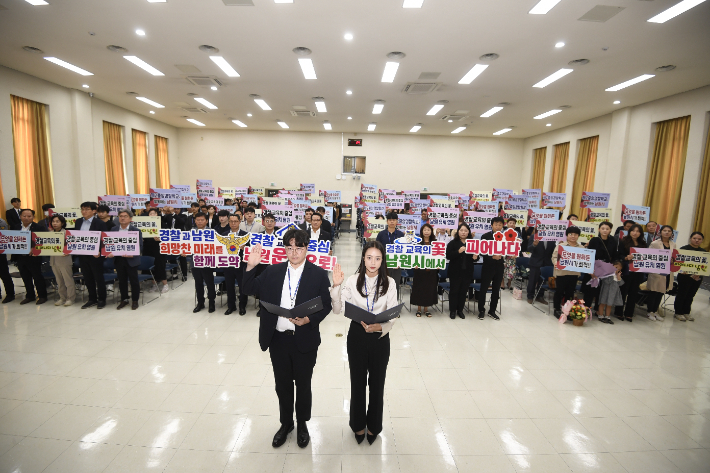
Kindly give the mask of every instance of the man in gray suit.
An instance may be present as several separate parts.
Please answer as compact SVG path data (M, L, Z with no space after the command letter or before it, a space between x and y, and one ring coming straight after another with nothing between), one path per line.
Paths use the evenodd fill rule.
M132 310L136 310L139 305L140 287L137 268L140 264L141 259L140 255L132 256L114 256L110 254L107 256L114 259L114 266L117 272L120 291L121 301L117 307L118 311L129 304L128 289L128 282L130 281L131 288ZM118 220L119 224L111 228L108 232L138 232L140 253L142 253L143 245L143 241L140 229L130 224L134 215L131 210L125 209L118 212Z

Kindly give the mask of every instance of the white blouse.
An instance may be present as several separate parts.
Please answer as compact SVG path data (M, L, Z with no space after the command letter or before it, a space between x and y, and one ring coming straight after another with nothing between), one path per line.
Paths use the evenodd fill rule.
M373 313L377 314L394 307L398 305L396 285L392 278L388 276L389 286L386 294L377 298L374 302L374 307L372 306L377 278L373 277L365 276L366 293L369 294L367 301L365 297L361 296L357 289L357 284L358 274L354 274L340 285L330 289L332 301L332 311L337 314L341 313L343 300L360 308L368 310L368 303L369 303ZM380 324L382 328L382 333L381 338L387 334L391 329L394 323L395 319Z

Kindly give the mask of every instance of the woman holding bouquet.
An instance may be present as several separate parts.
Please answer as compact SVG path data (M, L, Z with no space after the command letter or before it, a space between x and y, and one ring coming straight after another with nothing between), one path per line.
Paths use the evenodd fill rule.
M554 297L554 315L559 319L562 313L561 309L562 305L562 300L568 301L573 300L578 279L581 273L576 271L565 270L556 268L559 257L558 252L559 244L554 249L552 256L552 263L555 268L554 273L556 285ZM573 226L566 229L566 241L559 243L566 246L577 247L581 246L577 241L581 233L578 227Z

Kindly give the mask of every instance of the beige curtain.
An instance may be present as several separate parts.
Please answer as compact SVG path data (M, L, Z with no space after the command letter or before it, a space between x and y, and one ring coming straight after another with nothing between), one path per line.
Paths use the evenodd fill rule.
M546 160L546 153L547 147L541 147L543 148L534 149L534 159L532 176L531 189L543 189L545 168Z
M148 149L147 144L147 133L134 129L132 132L133 156L134 184L134 192L138 194L147 194L149 190Z
M646 189L644 205L651 207L651 219L657 222L675 227L677 223L680 203L690 124L691 116L686 116L657 123L652 161Z
M707 137L698 195L698 199L696 209L694 221L694 231L699 231L703 233L705 237L704 242L704 248L710 250L710 159L710 128L709 128Z
M156 184L157 188L166 189L170 188L170 178L168 152L168 139L160 136L155 136L155 148L156 170Z
M23 208L35 209L35 219L43 219L42 205L46 203L54 203L54 197L48 117L48 107L43 104L19 97L11 95L12 124L17 190Z
M586 220L588 209L582 209L580 206L583 191L590 192L594 190L594 184L596 167L598 144L598 136L595 136L579 140L579 148L576 162L571 201L568 202L570 209L570 213L576 214L582 221Z
M356 157L355 160L355 172L358 173L365 173L365 165L366 161L365 157Z
M105 168L106 190L107 195L126 195L126 180L124 154L123 127L119 125L104 121L103 126Z
M566 184L567 170L569 150L569 142L554 145L554 154L552 175L550 185L550 192L557 193L561 193L565 192Z

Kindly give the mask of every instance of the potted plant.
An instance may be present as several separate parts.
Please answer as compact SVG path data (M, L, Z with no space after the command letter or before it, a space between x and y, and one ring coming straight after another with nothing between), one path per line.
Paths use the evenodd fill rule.
M575 326L582 326L587 319L591 318L591 310L585 306L583 300L572 300L566 302L562 308L562 314L559 319L559 323L564 323L568 318L572 320Z

